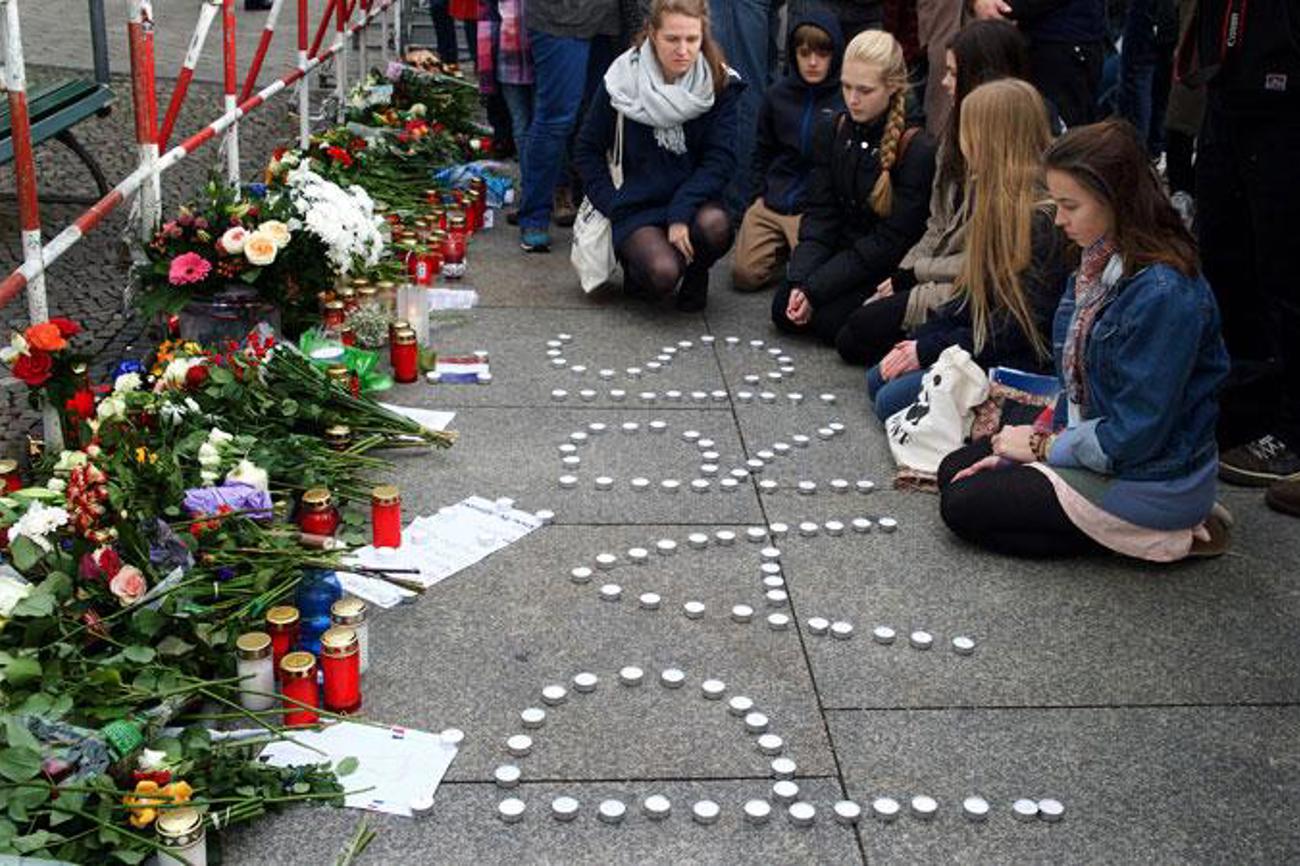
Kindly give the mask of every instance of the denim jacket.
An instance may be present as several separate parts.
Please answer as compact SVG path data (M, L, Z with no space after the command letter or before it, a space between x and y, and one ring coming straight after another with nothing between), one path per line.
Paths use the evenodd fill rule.
M1084 418L1077 418L1059 434L1049 457L1049 464L1082 467L1101 473L1133 480L1166 480L1184 477L1216 457L1217 391L1228 373L1229 360L1221 335L1220 313L1210 288L1204 277L1188 278L1167 265L1153 265L1120 280L1094 321L1084 354L1088 404ZM1057 310L1053 328L1053 343L1058 373L1064 385L1062 358L1065 340L1075 314L1074 279L1072 275ZM1069 401L1063 394L1056 407L1055 428L1066 427Z

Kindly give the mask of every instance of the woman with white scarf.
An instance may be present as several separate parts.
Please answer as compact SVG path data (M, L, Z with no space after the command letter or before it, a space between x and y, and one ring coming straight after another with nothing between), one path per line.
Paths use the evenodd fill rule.
M646 28L631 49L614 60L595 95L576 142L574 160L592 205L611 220L614 248L624 267L626 287L657 297L674 296L678 310L697 311L706 307L709 268L730 249L733 238L730 216L719 201L736 168L737 98L745 84L726 67L721 51L710 35L707 0L653 0ZM623 122L622 185L615 189L608 165L620 114Z

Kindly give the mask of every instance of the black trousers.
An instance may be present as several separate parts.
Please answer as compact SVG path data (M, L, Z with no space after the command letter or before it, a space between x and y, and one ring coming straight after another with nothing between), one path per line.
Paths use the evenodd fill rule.
M991 440L984 439L950 453L941 463L938 472L941 516L947 526L958 536L969 543L1008 555L1043 558L1097 554L1107 550L1086 535L1071 522L1060 505L1050 481L1038 470L1022 465L982 472L954 483L953 476L991 453Z
M1300 110L1257 118L1230 114L1212 94L1199 139L1196 163L1198 227L1203 270L1215 293L1222 314L1224 338L1233 362L1232 375L1221 397L1220 444L1229 447L1267 432L1280 435L1291 448L1300 450L1300 283L1290 254L1300 222Z
M891 295L861 306L852 312L836 336L836 346L842 358L848 363L870 367L878 363L905 335L902 327L907 308L910 290Z
M786 313L791 291L790 285L782 285L774 294L772 305L772 319L777 328L785 333L800 334L812 334L827 345L835 345L838 334L850 317L875 290L864 289L846 293L824 304L814 304L812 316L805 325L797 325L789 320Z
M1057 110L1061 118L1069 128L1097 121L1097 102L1104 59L1103 43L1079 43L1031 42L1029 50L1030 72L1032 82Z

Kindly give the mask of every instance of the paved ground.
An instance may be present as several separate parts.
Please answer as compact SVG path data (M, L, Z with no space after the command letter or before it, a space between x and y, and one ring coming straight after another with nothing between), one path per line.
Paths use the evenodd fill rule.
M616 297L584 298L562 254L523 257L506 231L476 238L468 282L483 294L483 307L437 340L440 351L488 349L496 379L492 386L408 386L394 393L400 403L454 409L463 441L449 453L397 461L407 515L426 513L469 494L514 497L522 507L555 510L557 522L437 587L416 603L376 617L365 699L369 717L428 729L463 728L468 736L427 820L373 818L381 833L362 862L381 864L556 863L1283 863L1300 857L1300 677L1297 673L1298 524L1264 510L1257 494L1223 490L1240 523L1234 553L1214 562L1156 568L1116 561L1019 562L971 551L943 531L933 497L890 491L884 439L867 416L860 376L819 347L778 337L766 322L766 297L733 294L720 268L707 314L679 316ZM225 836L228 864L330 863L357 821L358 812L300 809ZM770 760L725 705L700 696L706 677L754 700L796 764L800 796L818 808L814 828L796 829L780 813L766 827L745 824L740 805L771 792ZM597 691L550 709L532 755L519 759L528 814L518 826L499 822L493 773L525 707L539 705L541 688L588 669L601 678ZM690 428L713 440L724 468L802 433L814 440L763 471L783 488L767 495L747 480L734 492L633 492L629 478L697 478L700 450L680 437ZM90 246L54 282L55 308L92 316L110 343L136 326L112 316L118 284L109 241ZM843 828L829 818L834 800L923 795L939 801L938 818ZM743 402L744 376L774 369L763 350L724 348L727 335L787 349L797 371L770 389L807 395L800 405ZM744 541L746 527L793 527L778 546L789 608L768 607L761 581L762 546ZM577 490L559 490L559 443L597 420L611 430L582 449ZM798 537L799 522L896 517L898 532ZM1062 824L1018 823L1009 808L1017 797L1055 797L1066 805ZM870 641L876 624L931 630L938 640L928 652ZM631 381L624 371L683 341L692 342L664 371ZM545 342L562 331L574 335L564 357L589 369L585 376L549 365ZM848 642L815 636L805 624L813 616L852 622L857 632ZM615 570L579 586L568 575L606 551L621 557ZM632 812L621 827L599 823L593 809L606 796L626 800ZM658 825L639 815L639 800L656 792L672 799L673 817ZM581 800L582 812L572 825L550 819L549 801L561 793ZM974 793L994 804L987 824L970 824L959 813L962 799ZM677 554L626 565L625 551L676 539ZM689 805L706 796L722 806L716 826L692 824ZM876 480L878 492L834 494L827 488L834 478ZM735 545L691 549L689 534L739 532ZM635 690L617 684L624 665L643 666L651 680ZM667 666L687 672L686 688L666 690L653 680ZM958 657L946 643L960 633L978 642L974 656ZM763 618L782 610L796 621L789 631L770 631ZM732 623L727 611L743 602L758 611L751 624ZM596 588L608 580L624 586L621 602L601 601ZM844 435L822 442L814 432L833 419L847 425ZM680 605L691 598L707 605L703 620L686 619ZM662 594L661 610L642 610L635 599L646 590ZM788 487L802 478L820 483L815 496L797 496ZM727 392L722 402L691 403L694 390ZM602 473L618 480L609 493L593 489ZM590 404L575 397L584 386L600 392ZM120 132L130 129L125 111L110 120ZM574 395L560 405L549 398L556 387ZM620 371L609 383L592 374L605 367ZM607 399L613 388L630 392L623 404ZM668 389L687 392L683 402L665 401ZM651 420L666 421L667 433L650 433Z

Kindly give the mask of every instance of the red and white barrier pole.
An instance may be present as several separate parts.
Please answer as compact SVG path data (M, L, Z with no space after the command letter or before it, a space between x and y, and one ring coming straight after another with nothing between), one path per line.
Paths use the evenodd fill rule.
M309 55L314 58L319 55L325 33L334 17L336 6L340 0L328 0L327 4L323 12L310 48Z
M363 80L367 74L369 69L369 55L368 36L366 28L362 28L359 32L359 80ZM360 0L361 13L367 13L370 11L370 0Z
M232 111L238 106L236 63L236 33L235 0L223 0L222 16L223 38L223 67L224 107L226 114ZM238 188L240 183L240 164L238 126L233 123L226 132L223 144L226 154L227 172L227 181L232 186Z
M240 101L247 99L251 94L255 85L273 36L280 12L283 0L273 0L255 54L245 78L244 84L240 94Z
M336 120L341 121L344 116L347 94L347 79L349 59L349 53L346 33L353 6L348 0L338 0L336 7L336 42L334 48L337 53L334 66L335 70Z
M165 149L169 140L185 98L212 23L221 7L221 0L207 0L200 10L199 17L192 36L158 136L159 149Z
M20 229L24 266L37 269L33 279L25 281L30 323L46 322L49 317L43 272L45 263L42 242L37 182L26 90L25 63L23 54L17 0L0 0L4 15L4 84L7 91L13 147ZM43 437L50 448L62 450L63 444L58 409L47 401L42 408ZM21 289L21 285L5 294L5 287L0 286L0 297L11 298Z
M308 40L309 16L307 0L297 0L298 14L298 35L297 68L303 75L298 84L298 102L299 148L305 151L309 145L310 129L310 78L305 75L308 62Z
M388 9L385 9L380 17L381 29L381 65L386 66L389 56L390 18Z
M394 45L395 57L400 63L404 56L403 51L402 2L397 2L386 7L385 12L391 11L393 22L394 34L393 39Z
M155 165L159 155L154 45L154 26L151 0L131 0L128 24L129 49L132 74L132 92L135 130L140 166L148 169ZM155 171L149 181L140 190L138 236L147 243L161 222L161 183Z

